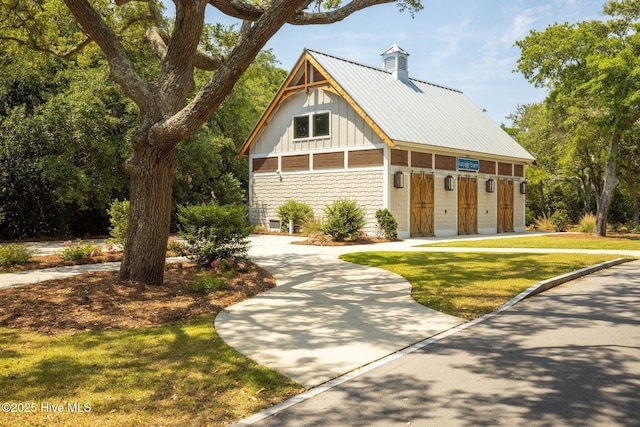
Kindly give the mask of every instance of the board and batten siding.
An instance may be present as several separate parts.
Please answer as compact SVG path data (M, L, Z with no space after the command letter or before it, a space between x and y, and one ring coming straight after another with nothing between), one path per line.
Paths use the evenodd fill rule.
M345 149L352 147L360 147L382 143L382 141L365 121L346 101L337 95L320 89L310 91L308 95L303 92L294 95L287 99L279 106L277 111L263 127L250 148L251 155L263 156L284 153L304 152L337 148ZM292 129L294 116L324 112L330 112L330 133L329 137L312 138L294 141Z
M311 206L316 217L322 217L326 206L339 199L357 200L359 206L365 208L366 218L366 223L364 231L371 234L375 233L376 224L375 213L383 204L383 170L356 170L334 171L323 173L306 173L284 174L280 176L273 174L255 174L250 182L252 198L250 202L250 218L251 222L267 227L270 220L278 220L276 210L288 200L293 199ZM367 184L366 191L363 191L362 182Z

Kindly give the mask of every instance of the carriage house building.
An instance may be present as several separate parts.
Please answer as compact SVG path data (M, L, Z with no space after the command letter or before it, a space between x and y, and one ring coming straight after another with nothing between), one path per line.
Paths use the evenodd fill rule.
M366 232L374 233L376 224L375 211L387 207L397 220L399 237L444 236L467 234L525 231L525 167L534 161L533 157L506 133L460 91L409 77L408 54L395 44L382 54L383 69L371 67L312 50L305 50L241 149L240 154L249 157L249 179L250 217L253 222L268 228L279 228L276 209L290 199L310 204L317 216L322 216L324 207L339 199L355 200L366 212Z

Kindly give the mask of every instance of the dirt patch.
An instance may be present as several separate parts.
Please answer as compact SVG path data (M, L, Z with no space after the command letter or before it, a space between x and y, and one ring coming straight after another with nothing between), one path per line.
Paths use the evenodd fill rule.
M195 275L201 272L200 268L190 263L167 265L164 285L152 286L134 282L119 281L117 272L96 272L83 274L64 279L45 281L39 283L0 290L0 326L15 328L25 328L44 334L54 335L89 330L127 329L152 326L180 320L193 316L210 313L216 313L225 307L267 290L275 286L275 279L263 269L254 265L246 273L238 273L232 277L226 290L206 294L190 292L185 285L193 282Z

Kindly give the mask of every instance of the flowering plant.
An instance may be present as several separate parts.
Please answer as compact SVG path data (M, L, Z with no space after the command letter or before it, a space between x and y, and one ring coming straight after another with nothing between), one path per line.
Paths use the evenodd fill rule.
M77 260L88 257L92 257L100 255L102 251L102 246L96 245L92 242L86 243L79 239L74 243L69 240L62 243L64 247L59 254L60 258L65 261L70 261Z

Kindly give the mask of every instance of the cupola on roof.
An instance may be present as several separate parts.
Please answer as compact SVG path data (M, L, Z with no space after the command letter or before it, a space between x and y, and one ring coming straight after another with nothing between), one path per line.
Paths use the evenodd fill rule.
M409 54L395 43L382 53L383 61L383 69L386 71L391 72L394 78L407 83L409 79L408 68L408 58Z

